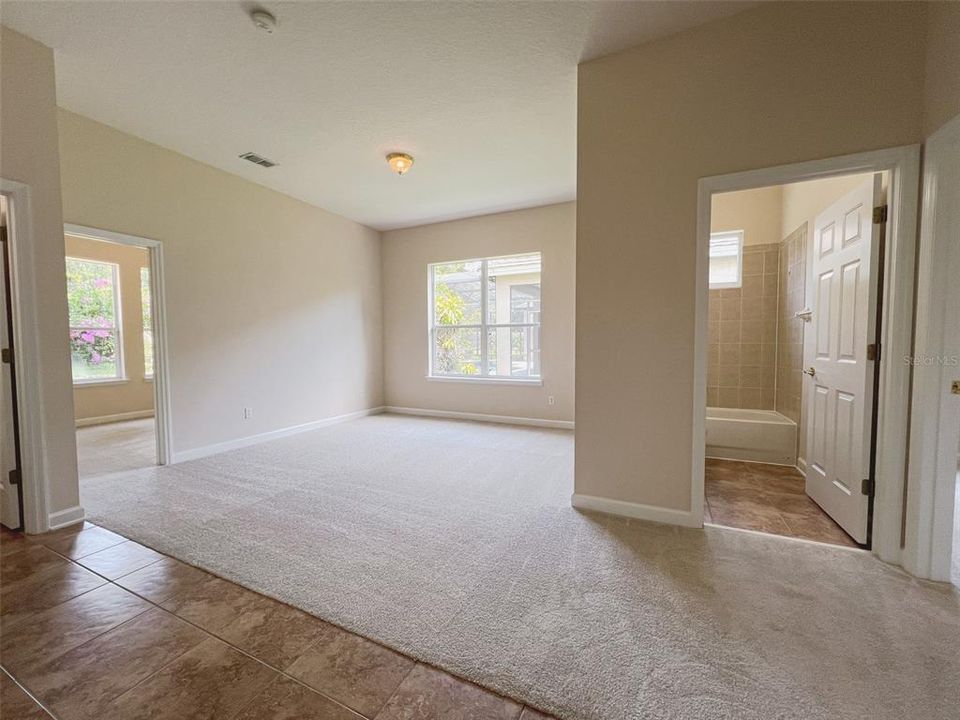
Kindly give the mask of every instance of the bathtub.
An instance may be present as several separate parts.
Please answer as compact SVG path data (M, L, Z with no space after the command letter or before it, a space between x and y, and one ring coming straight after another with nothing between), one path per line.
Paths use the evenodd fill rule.
M707 407L706 412L706 457L760 462L796 466L797 426L792 420L772 410L760 410L717 408Z

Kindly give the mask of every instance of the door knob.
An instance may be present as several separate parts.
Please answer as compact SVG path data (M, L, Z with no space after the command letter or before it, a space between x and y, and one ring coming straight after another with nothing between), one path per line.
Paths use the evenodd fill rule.
M815 376L816 372L815 368L811 366L811 367L807 368L802 371L803 373L813 377Z

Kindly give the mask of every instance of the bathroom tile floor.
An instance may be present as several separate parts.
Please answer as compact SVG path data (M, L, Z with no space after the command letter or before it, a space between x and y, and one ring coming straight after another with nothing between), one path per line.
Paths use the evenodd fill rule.
M297 720L552 720L547 716L279 602L155 552L103 528L85 523L41 536L26 536L0 528L0 703L4 717L69 720L95 717L105 720L155 719Z
M705 521L713 524L852 547L859 547L818 505L805 494L803 475L794 467L707 458L706 463L705 486Z

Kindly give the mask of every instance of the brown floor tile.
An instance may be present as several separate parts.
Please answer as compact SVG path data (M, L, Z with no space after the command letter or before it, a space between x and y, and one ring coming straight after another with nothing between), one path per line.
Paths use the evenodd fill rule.
M400 685L381 712L376 716L376 720L516 720L520 715L522 706L512 701L494 694L470 683L458 679L448 674L422 664L417 664Z
M173 558L166 557L160 560L114 581L119 585L157 604L161 604L172 597L213 577L204 571L181 562Z
M247 608L234 620L217 633L220 637L233 645L278 669L285 669L299 657L323 635L327 624L299 610L269 598L259 596L254 604Z
M0 557L4 557L8 555L19 551L29 544L29 539L22 533L12 531L0 525Z
M711 498L710 502L711 512L715 524L781 535L789 535L789 529L778 512L771 510L765 509L755 503L749 502L728 502Z
M235 720L363 720L361 716L304 686L286 677L280 677L258 696L237 716Z
M64 536L50 538L42 542L45 546L69 558L77 559L119 544L125 542L125 538L110 531L96 526L92 526L86 529Z
M146 601L116 586L107 584L36 614L27 622L19 623L9 630L5 629L0 638L0 656L3 660L3 665L15 675L27 672L39 664L50 661L152 607Z
M152 720L211 720L215 718L232 718L279 675L275 671L214 638L209 638L174 660L142 682L118 697L100 714L98 720L132 720L136 718L148 718Z
M859 545L828 516L820 511L820 515L805 516L785 515L784 518L791 536L805 539L851 547L859 547Z
M182 618L201 627L211 633L218 634L246 611L254 608L263 597L234 583L210 576L200 582L190 584L162 603L161 606Z
M53 565L65 565L68 561L56 553L43 546L29 544L24 546L17 552L8 554L0 559L0 582L2 586L22 580Z
M107 583L105 579L71 562L65 562L52 565L21 580L4 585L0 594L0 624L4 629L8 629L25 618L52 607Z
M109 579L114 580L162 559L164 556L144 546L132 541L126 541L121 543L93 553L77 560L80 564L97 573Z
M521 713L520 720L555 720L550 716L546 715L526 706Z
M287 669L288 673L311 687L368 717L376 715L413 667L414 661L387 648L331 625L325 625L320 639Z
M705 496L707 500L706 516L715 524L843 545L856 546L851 539L820 507L805 494L805 478L796 468L758 463L708 459L705 476Z
M51 716L42 708L12 679L4 672L0 670L0 717L7 718L11 720L51 720Z
M177 657L209 638L207 634L159 608L154 608L58 657L22 674L20 678L35 696L61 718L93 718L111 701Z

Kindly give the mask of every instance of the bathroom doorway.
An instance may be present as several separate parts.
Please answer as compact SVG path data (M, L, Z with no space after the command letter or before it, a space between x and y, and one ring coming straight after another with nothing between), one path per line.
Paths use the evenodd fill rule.
M871 547L876 416L884 265L890 172L860 172L711 194L710 204L705 381L704 523L844 546Z

